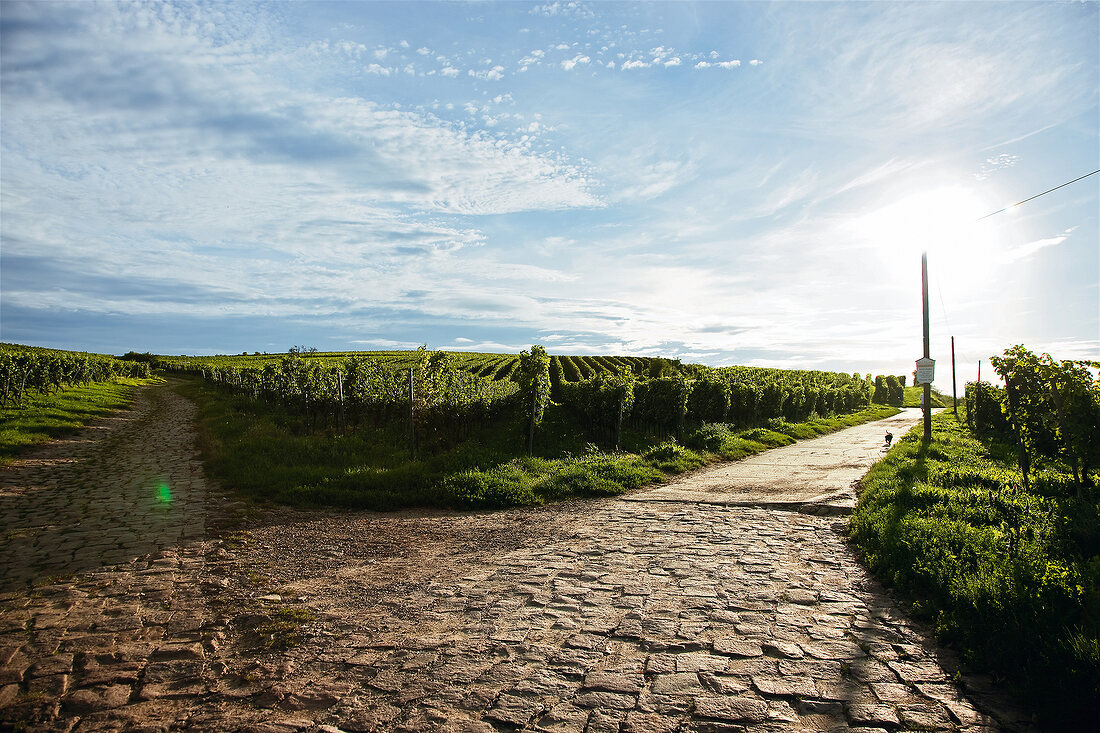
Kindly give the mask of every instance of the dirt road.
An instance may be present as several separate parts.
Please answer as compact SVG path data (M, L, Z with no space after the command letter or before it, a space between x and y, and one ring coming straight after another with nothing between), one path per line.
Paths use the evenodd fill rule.
M679 487L685 498L673 499L671 484L619 498L489 513L411 511L387 514L259 510L223 500L214 485L193 485L173 546L133 545L126 560L101 553L102 568L88 569L84 547L94 554L104 531L97 523L70 526L75 575L25 584L26 573L3 579L22 588L0 594L0 727L40 730L473 731L763 731L915 728L978 731L1027 728L986 679L956 675L953 661L930 642L854 559L842 536L842 518L698 501L691 494L713 497L730 493L731 480L700 472ZM46 502L119 487L134 479L134 467L196 459L185 403L162 387L143 398L166 418L145 420L143 430L100 441L32 470L25 465L2 475L0 497L35 492ZM4 518L3 536L19 540L28 531L25 512ZM127 532L158 534L160 525L130 517ZM134 515L152 511L136 493L127 508ZM246 522L232 531L215 529L235 514ZM41 556L28 567L65 571ZM202 538L187 534L204 510ZM798 496L831 494L818 486Z

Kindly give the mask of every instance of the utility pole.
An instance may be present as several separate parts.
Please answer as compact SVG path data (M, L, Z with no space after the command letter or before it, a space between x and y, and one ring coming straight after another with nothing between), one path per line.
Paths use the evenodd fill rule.
M922 251L922 291L923 313L923 359L930 359L929 315L928 294L927 253ZM923 413L924 423L923 442L927 445L931 440L931 408L930 404L931 388L931 378L923 384Z

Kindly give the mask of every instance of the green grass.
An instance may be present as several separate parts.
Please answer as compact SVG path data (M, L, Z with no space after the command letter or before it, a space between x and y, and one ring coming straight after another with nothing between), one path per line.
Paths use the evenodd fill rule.
M921 400L923 393L923 386L908 386L904 388L903 407L921 407ZM953 400L950 395L944 395L933 388L931 392L931 402L933 407L937 407L952 408Z
M74 433L97 419L104 417L131 404L136 386L161 381L120 378L114 381L80 386L47 395L27 393L21 406L0 409L0 465L7 465L30 447Z
M522 424L501 424L482 429L457 446L411 458L407 438L402 432L364 428L341 435L329 430L316 430L278 408L220 393L194 380L181 388L200 405L201 444L207 469L225 485L259 500L302 506L324 505L387 510L410 506L482 508L540 504L576 496L613 496L719 460L734 460L781 445L896 413L896 408L878 407L859 413L796 424L774 421L766 427L739 431L727 424L707 425L687 435L682 443L631 433L624 435L625 452L606 452L590 444L562 407L550 406L533 456L523 455Z
M1077 499L1067 472L1049 465L1038 474L1030 491L1023 490L1011 447L980 442L948 411L933 417L933 439L927 447L922 446L918 429L909 433L867 474L849 532L865 563L878 575L909 598L913 611L933 625L938 636L961 652L966 662L1006 680L1051 725L1072 727L1092 717L1091 702L1100 699L1100 494L1094 487Z

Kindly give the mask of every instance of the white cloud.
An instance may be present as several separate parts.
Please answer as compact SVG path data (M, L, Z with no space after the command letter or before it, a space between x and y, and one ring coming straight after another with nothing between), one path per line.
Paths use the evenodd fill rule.
M475 78L492 81L496 81L503 78L504 66L497 65L490 69L476 70L471 69L467 71L468 75Z
M457 68L448 66L441 69L439 73L444 76L449 77L457 77L460 73Z
M652 65L647 62L639 60L630 60L622 63L620 67L623 70L627 70L643 68L648 68Z
M990 177L994 172L1002 169L1014 167L1018 160L1018 156L1005 153L987 158L981 165L979 172L973 175L978 180L984 180Z
M389 76L393 71L391 68L382 66L375 63L371 63L364 69L365 73L384 76Z
M740 66L741 64L740 60L730 60L728 61L716 62L715 65L720 68L729 69L736 68Z
M566 2L554 1L556 2L533 6L529 13L541 15L545 17L552 17L560 15L565 16L572 16L582 18L591 18L595 15L585 4L577 2Z
M679 57L674 57L664 62L664 66L667 67L680 66L682 62Z
M761 60L757 59L753 59L748 62L752 66L758 66L763 64L764 62Z
M1044 238L1026 243L1006 251L1000 257L1001 261L1007 263L1026 258L1043 249L1060 245L1067 240L1076 228L1075 227L1065 231L1060 235L1052 237Z
M577 54L574 58L562 61L561 64L562 69L566 70L570 70L579 64L586 64L590 63L590 59L587 55Z
M704 61L699 61L694 68L701 69L709 68L712 65L708 62Z

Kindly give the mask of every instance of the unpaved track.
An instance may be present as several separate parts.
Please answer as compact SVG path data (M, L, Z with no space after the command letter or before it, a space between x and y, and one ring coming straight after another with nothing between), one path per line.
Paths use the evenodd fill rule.
M1008 703L980 678L963 677L965 688L953 681L954 665L905 616L853 558L836 517L692 501L646 500L646 491L627 497L490 513L411 511L387 514L266 510L249 514L245 531L214 531L210 527L244 506L222 503L213 487L192 487L207 496L206 534L194 540L181 528L177 546L135 547L123 563L87 571L80 548L73 551L75 576L0 595L0 727L24 724L34 730L334 730L757 731L925 728L933 730L1023 729ZM173 442L166 436L191 429L185 406L113 445L120 459L113 475L108 461L91 473L73 467L75 479L55 482L5 474L0 497L23 495L33 489L59 506L92 484L118 488L134 476L129 454L194 461L193 436ZM311 618L296 637L271 631L293 609L307 609ZM148 391L151 402L179 399L162 388ZM102 529L84 532L91 547ZM267 648L271 641L288 642L286 650Z

